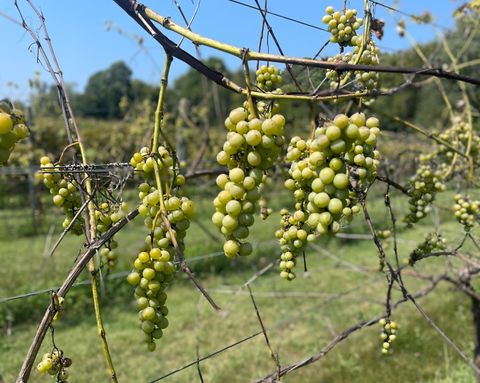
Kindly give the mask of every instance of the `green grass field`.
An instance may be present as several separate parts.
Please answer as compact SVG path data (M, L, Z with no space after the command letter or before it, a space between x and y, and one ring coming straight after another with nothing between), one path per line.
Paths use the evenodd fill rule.
M208 201L200 202L198 222L212 232L207 234L198 224L192 224L187 241L187 257L199 279L223 310L215 312L187 278L180 274L169 290L168 301L170 325L152 354L141 341L131 289L122 278L104 280L102 302L105 325L120 382L149 382L194 361L197 351L203 357L254 334L259 334L235 347L203 361L200 366L205 382L250 382L274 371L275 366L265 342L248 291L241 286L259 270L278 257L278 247L274 238L281 198L271 205L276 211L268 220L256 223L253 235L256 251L250 258L231 263L217 255L221 248L221 241L210 238L217 235L209 221L210 209ZM320 351L334 336L357 322L385 313L386 278L378 269L377 251L372 241L322 238L307 254L308 273L299 272L296 280L290 283L281 280L275 267L259 277L250 285L273 347L283 365L298 361ZM287 382L401 382L460 383L473 381L471 370L426 322L412 304L404 303L392 315L401 326L393 355L382 357L378 325L353 333L319 362L293 372L281 380ZM13 240L0 240L0 299L31 291L53 287L61 283L82 247L81 239L68 236L53 257L43 257L46 236L35 236ZM64 319L55 324L55 341L73 361L70 373L72 382L107 382L108 378L101 352L89 294L89 285L75 287L66 298ZM0 315L14 320L10 336L2 331L0 346L0 374L6 382L12 382L34 334L38 321L49 301L49 295L45 293L0 304ZM428 313L457 344L471 356L473 348L473 331L468 297L441 283L434 292L419 301ZM118 237L122 256L115 273L130 271L129 263L145 237L140 218ZM408 254L429 230L431 219L427 218L424 226L420 225L414 230L399 229L399 246L402 259L408 258ZM196 365L165 378L164 382L182 382L199 381ZM380 197L369 201L374 222L384 229L386 212ZM430 259L417 265L416 270L431 274L444 270L446 258ZM453 221L442 223L442 231L452 244L457 244L462 235L461 227ZM429 283L405 275L406 285L413 294ZM359 216L350 231L357 233L368 233ZM33 371L31 382L49 382L50 378ZM46 337L40 354L52 348L51 337ZM386 244L389 257L393 257L392 240ZM401 217L403 207L396 206L395 211ZM394 291L394 299L400 299L400 292ZM89 279L85 273L80 280Z

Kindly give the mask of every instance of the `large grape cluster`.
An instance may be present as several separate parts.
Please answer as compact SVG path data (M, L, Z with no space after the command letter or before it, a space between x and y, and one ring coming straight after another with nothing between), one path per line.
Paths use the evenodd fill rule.
M432 253L435 250L445 250L447 241L441 234L437 233L428 233L423 242L414 249L410 255L409 260L409 264L413 266L416 262L424 258L426 254Z
M166 301L167 297L165 290L173 279L176 271L175 261L177 256L177 251L182 252L184 248L183 240L194 213L193 203L186 196L182 196L181 186L185 184L185 178L179 172L178 167L169 150L163 146L159 146L157 151L153 153L146 146L132 156L131 163L137 171L142 173L145 181L139 185L139 197L142 202L138 209L141 216L145 217L144 223L149 232L146 238L144 248L137 256L133 263L134 269L127 278L128 282L136 287L134 293L137 303L141 328L144 333L144 339L150 352L156 349L155 340L162 337L164 329L168 326ZM156 182L158 178L162 191Z
M464 230L468 232L475 224L478 220L480 216L480 211L479 209L480 205L480 201L476 200L471 200L468 196L464 196L458 193L455 197L455 203L453 207L454 214L458 222L464 226Z
M363 20L357 16L357 9L346 9L342 12L334 10L333 6L329 6L325 9L326 13L322 18L322 22L328 26L328 29L332 35L330 39L331 42L340 44L341 46L354 45L353 38L357 35L356 32L363 24Z
M49 189L52 196L53 203L57 206L61 208L66 216L62 224L63 228L67 228L71 224L72 220L82 205L77 183L73 178L69 179L66 173L61 172L58 166L55 166L52 162L49 157L45 156L40 159L40 171L38 174L39 179L42 179L45 186ZM71 227L70 231L75 234L78 235L82 234L84 224L81 218L75 221Z
M282 83L282 78L280 74L278 69L274 66L270 66L262 65L256 72L257 84L258 88L267 92L274 90Z
M285 140L284 135L285 118L280 114L275 112L279 105L268 105L264 102L259 102L255 105L258 113L258 117L249 109L247 103L242 107L232 110L225 122L225 126L229 131L226 136L226 141L217 156L217 162L229 168L228 174L222 174L217 177L216 183L221 190L214 200L215 212L212 217L212 221L226 238L223 249L225 254L228 258L233 258L239 255L249 255L252 251L252 245L244 240L249 236L249 228L254 222L254 215L258 208L266 173L279 157ZM262 85L263 72L258 75L258 83Z
M425 158L421 158L421 164L417 170L415 175L410 179L408 192L409 196L410 213L405 216L404 221L410 226L425 217L427 213L431 210L431 205L435 198L437 192L444 191L446 187L443 181L445 172L446 164L441 164L436 168L429 162L422 161Z
M66 369L71 366L72 360L64 356L62 351L56 349L50 353L45 353L37 366L37 371L41 373L47 373L52 376L56 377L56 382L61 383L68 383L69 372Z
M16 143L17 142L29 136L29 130L25 123L25 119L22 112L17 109L13 109L4 103L1 103L0 108L0 166L4 165L5 166Z
M380 132L378 119L374 117L366 118L363 113L356 113L351 116L339 114L334 119L315 129L313 137L305 141L297 136L291 139L286 158L291 163L289 171L290 178L285 181L285 187L292 192L295 200L295 212L291 215L286 214L282 217L281 228L277 233L282 251L282 260L289 258L290 266L295 266L295 256L303 249L306 239L314 240L314 235L335 234L340 230L343 221L351 222L354 214L360 211L357 201L357 191L371 182L376 177L376 170L379 164L379 153L375 147ZM295 278L291 267L282 269L282 276L289 280Z
M392 353L392 344L396 339L397 335L398 327L397 323L388 319L383 318L379 322L382 329L381 331L380 338L382 342L382 354L387 355Z

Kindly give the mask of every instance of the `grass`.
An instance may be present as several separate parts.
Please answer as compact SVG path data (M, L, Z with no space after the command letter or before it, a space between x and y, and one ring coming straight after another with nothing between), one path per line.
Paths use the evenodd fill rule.
M154 353L149 353L142 342L131 290L122 279L106 281L102 303L107 332L120 382L148 382L195 360L197 345L201 357L258 332L260 328L248 292L240 286L260 269L278 256L278 247L272 240L277 218L275 214L266 221L257 223L252 236L257 245L253 256L232 263L217 255L194 263L194 257L217 252L221 249L221 240L215 241L197 224L193 224L188 234L187 257L202 283L222 308L218 313L213 310L189 281L180 275L169 291L168 304L170 325ZM323 238L318 241L319 251L312 249L307 253L308 271L289 284L279 279L277 270L271 270L254 281L251 286L273 348L278 354L283 365L294 362L318 352L338 333L357 322L383 313L386 288L383 273L373 272L378 266L377 250L369 240L353 241ZM406 303L394 312L394 318L401 326L393 356L383 357L380 352L379 329L376 325L353 334L319 362L284 377L284 382L348 382L369 383L378 381L448 383L473 381L471 371L428 324L412 305ZM50 258L41 256L45 245L45 236L34 236L13 241L0 241L0 298L57 285L62 281L82 246L81 238L67 237L56 255ZM65 317L55 325L55 341L74 362L70 370L73 382L102 382L108 379L101 353L87 286L74 288L67 298ZM262 335L258 335L236 347L201 362L201 371L206 382L248 382L273 372L275 367ZM15 318L11 335L2 334L0 345L0 374L6 382L13 381L36 329L36 324L49 299L48 293L2 304L0 308ZM429 314L462 349L471 354L473 342L469 301L465 295L451 290L450 285L440 285L434 292L419 301ZM119 236L121 260L116 271L128 271L130 262L144 238L142 223L138 220ZM400 230L400 252L404 259L430 228L428 220L414 230ZM378 228L388 227L382 198L369 200L370 211ZM192 366L165 379L166 383L199 381L196 367ZM445 259L430 259L415 266L420 271L433 274L445 269ZM454 246L462 235L457 223L449 221L442 224L442 230ZM199 222L210 230L209 217L209 202L201 200L199 204ZM410 291L416 292L428 283L406 276L406 284ZM358 217L349 231L367 233L366 227ZM31 382L44 382L50 379L33 371ZM47 337L42 347L43 353L51 347L51 339ZM282 198L272 200L272 207L278 211ZM391 240L386 242L389 256L393 254ZM402 215L401 206L394 206L398 215ZM395 290L394 299L401 297Z

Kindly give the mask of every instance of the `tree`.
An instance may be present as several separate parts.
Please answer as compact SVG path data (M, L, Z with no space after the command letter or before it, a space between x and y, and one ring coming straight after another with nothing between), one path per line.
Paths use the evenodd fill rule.
M122 100L128 102L132 100L132 81L131 79L132 71L124 62L120 61L112 64L109 68L102 71L97 72L89 78L84 94L79 99L78 109L83 115L87 116L112 119L113 118L121 118L125 113L121 107Z

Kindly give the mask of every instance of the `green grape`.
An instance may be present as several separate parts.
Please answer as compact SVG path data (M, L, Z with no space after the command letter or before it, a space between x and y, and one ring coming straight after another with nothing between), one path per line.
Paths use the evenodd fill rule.
M356 32L363 24L363 20L357 17L357 9L345 9L341 12L335 12L334 8L330 6L326 7L326 12L321 21L328 26L328 29L332 35L330 42L337 43L342 46L354 45L353 38L357 36Z
M183 195L182 187L185 183L185 178L180 174L178 165L167 148L160 145L155 153L151 153L149 148L143 148L131 157L130 164L145 178L138 188L140 201L139 212L144 218L144 223L149 233L146 238L144 251L140 251L133 263L134 270L127 277L127 282L135 287L135 295L139 312L140 326L144 334L144 339L149 351L154 351L156 347L155 341L163 336L163 330L168 326L166 300L166 289L174 279L177 269L177 251L183 251L186 232L195 213L194 204L189 198ZM157 170L159 174L163 195L158 191L155 174ZM242 111L237 111L231 115L233 120L242 119ZM232 197L228 194L222 194L222 201L230 201ZM243 177L240 173L234 171L233 175L236 180ZM238 206L229 206L236 214Z
M347 52L343 54L338 54L335 56L328 59L329 62L340 63L371 65L375 66L379 64L379 57L380 49L376 46L374 41L369 39L366 45L362 45L364 44L362 36L353 35L350 39L348 44L354 47L352 52ZM353 85L356 90L372 90L377 88L379 79L379 75L378 72L372 71L367 72L363 71L354 71L354 80ZM330 82L330 87L334 89L338 88L347 79L351 80L350 74L346 72L340 74L334 70L327 70L326 77Z
M6 165L16 143L17 142L28 137L29 135L29 130L26 124L25 118L23 114L20 110L10 108L8 104L3 101L0 110L0 166Z
M417 222L426 216L431 209L430 206L434 200L437 193L445 190L445 185L443 181L446 168L446 164L442 164L437 169L433 168L434 164L428 162L421 165L417 170L415 175L410 179L408 192L409 196L410 213L405 216L403 220L410 226Z
M221 189L214 201L215 211L212 217L212 221L225 238L224 252L229 259L239 255L243 256L252 253L251 243L245 241L248 237L249 232L248 228L253 222L252 215L259 207L262 218L266 218L271 212L262 200L262 193L267 173L278 159L285 140L283 135L285 123L285 118L278 112L278 105L268 105L262 101L255 102L256 112L249 109L248 102L242 107L233 109L226 120L225 125L228 130L223 148L217 155L218 164L229 167L228 174L222 174L217 177L216 184ZM267 92L272 91L282 81L278 69L272 66L262 66L257 72L257 86ZM244 219L245 215L249 215L248 221ZM282 92L278 89L274 92Z
M391 321L389 317L386 319L384 318L379 321L381 327L380 340L382 344L381 351L383 355L388 355L392 353L393 349L392 345L397 338L398 326L397 322Z
M268 66L264 65L259 68L256 72L257 80L257 86L264 91L269 92L273 90L279 86L282 82L282 78L277 67L272 66Z
M44 354L41 360L37 366L37 371L44 374L48 373L50 375L56 377L56 382L61 383L66 383L69 376L67 369L72 364L72 360L64 356L63 351L56 349L53 352Z
M411 253L409 257L409 264L413 266L416 262L424 258L427 254L431 253L436 250L445 250L447 241L441 234L437 233L428 233L423 242L416 247Z
M345 222L349 223L360 210L356 193L358 189L366 188L375 178L379 160L379 152L374 149L379 133L379 121L375 118L366 119L362 113L356 113L351 116L340 114L330 121L315 129L311 138L306 141L297 136L292 138L287 150L286 159L290 163L289 174L290 178L285 181L285 187L292 193L296 203L293 215L284 210L282 215L281 228L277 233L282 251L280 267L281 277L290 280L294 278L293 268L297 255L303 252L307 240L314 240L316 236L337 233ZM355 161L355 152L362 153L364 161ZM352 134L360 131L365 133L361 134ZM354 178L356 185L351 184Z
M454 215L459 223L463 225L466 232L470 231L475 224L478 220L480 216L479 205L480 207L480 201L476 200L471 200L468 196L464 196L458 193L455 197L455 204L453 205L453 209Z
M45 156L40 159L40 171L38 174L38 178L42 180L45 185L53 196L52 200L55 205L62 209L65 215L65 218L62 225L65 230L71 224L70 232L76 235L80 235L83 233L84 223L81 218L77 218L75 222L71 225L73 218L78 212L82 205L80 195L77 186L77 182L72 178L67 173L60 171L59 167L53 164L49 157Z

